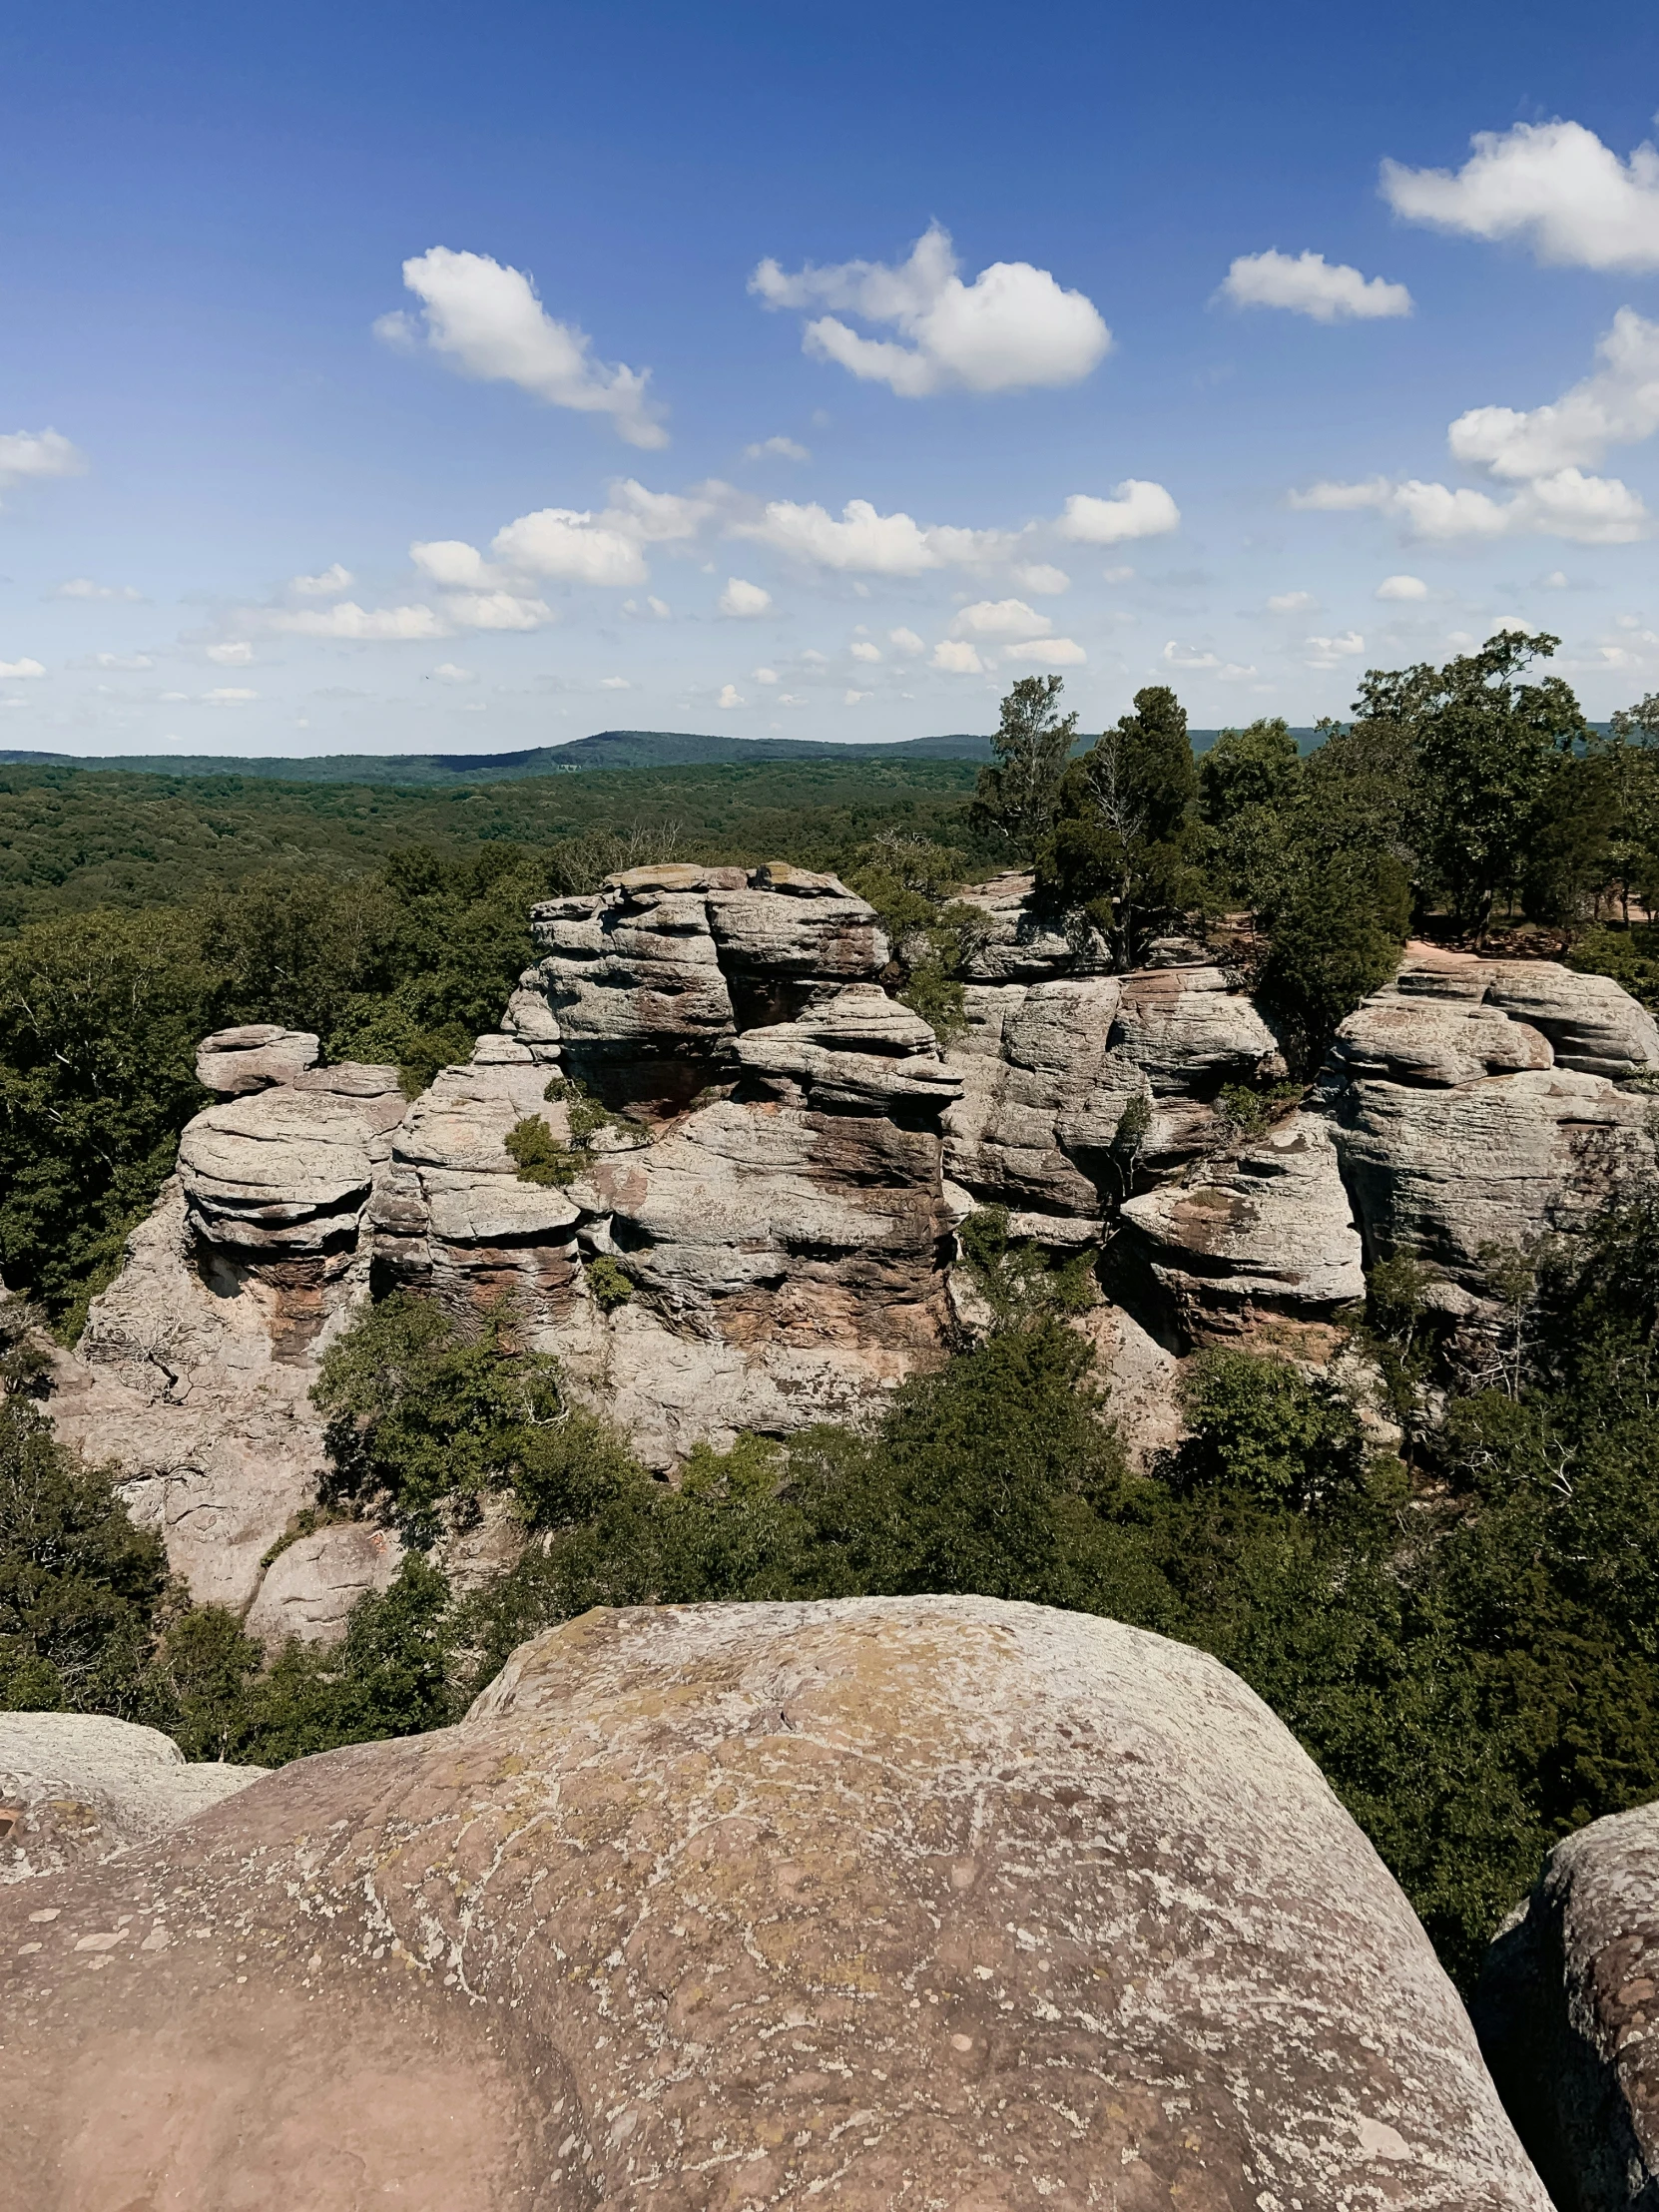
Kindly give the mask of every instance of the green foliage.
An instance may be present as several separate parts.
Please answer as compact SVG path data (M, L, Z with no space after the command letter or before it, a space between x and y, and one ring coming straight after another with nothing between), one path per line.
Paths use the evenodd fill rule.
M966 1032L965 998L960 976L968 956L984 940L987 924L983 911L954 898L967 864L960 850L902 832L886 831L862 849L844 875L849 887L873 905L892 950L893 966L887 986L945 1041Z
M1257 1000L1277 1026L1290 1064L1305 1079L1316 1073L1342 1020L1387 978L1397 964L1409 921L1409 893L1400 864L1386 853L1344 855L1300 869L1267 916L1269 940L1257 981Z
M1157 930L1194 902L1199 887L1189 864L1189 828L1198 785L1183 710L1168 687L1150 687L1135 694L1134 710L1066 772L1059 789L1053 832L1038 856L1037 881L1045 897L1064 908L1082 907L1110 939L1119 966L1134 965Z
M1168 1477L1183 1490L1220 1482L1237 1485L1268 1502L1283 1502L1303 1511L1359 1488L1366 1474L1363 1432L1351 1406L1329 1381L1309 1378L1285 1360L1214 1348L1199 1354L1189 1365L1181 1385L1182 1404L1192 1432L1171 1457Z
M1262 719L1243 730L1225 730L1197 763L1199 809L1205 824L1222 829L1248 811L1261 808L1280 813L1292 805L1301 780L1302 765L1296 740L1283 719Z
M1063 1262L1034 1241L1011 1241L1008 1211L1000 1206L976 1210L959 1226L958 1243L967 1269L1000 1329L1032 1326L1055 1317L1078 1315L1095 1303L1092 1253L1084 1251Z
M1220 1119L1230 1134L1247 1139L1259 1134L1273 1123L1302 1093L1302 1085L1288 1081L1272 1085L1265 1089L1237 1083L1223 1085L1216 1103Z
M536 1115L518 1120L504 1140L505 1149L515 1163L517 1180L549 1187L565 1187L584 1171L588 1163L587 1152L562 1144L554 1135L546 1121Z
M1592 928L1577 937L1567 957L1567 965L1580 971L1610 976L1650 1010L1659 1011L1659 925L1649 923L1632 925L1604 925Z
M991 741L995 764L979 772L969 821L976 832L1003 843L1015 857L1028 858L1038 849L1054 818L1061 780L1076 735L1077 715L1060 711L1063 678L1053 674L1017 680L1001 704L999 726Z
M507 1486L519 1476L543 1429L558 1419L562 1410L554 1362L521 1349L509 1308L501 1302L483 1312L474 1334L464 1336L436 1303L398 1291L372 1307L324 1352L310 1397L324 1415L336 1497L385 1506L397 1517L407 1540L425 1549L439 1533L439 1505L449 1500L472 1506L487 1490Z
M635 1287L617 1259L609 1254L597 1254L585 1261L585 1274L589 1293L602 1312L609 1313L632 1301Z

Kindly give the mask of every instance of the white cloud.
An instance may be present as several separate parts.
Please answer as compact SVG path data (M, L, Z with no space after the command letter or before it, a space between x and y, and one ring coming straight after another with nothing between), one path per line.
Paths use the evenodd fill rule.
M431 672L433 678L447 685L457 685L470 683L476 680L475 673L455 663L445 662L436 666Z
M1518 124L1505 134L1479 133L1472 138L1473 155L1460 171L1412 170L1384 160L1381 189L1395 213L1409 221L1487 241L1520 240L1529 244L1539 263L1635 271L1659 269L1659 151L1645 142L1624 162L1583 125L1556 120L1542 125Z
M0 435L0 483L59 478L82 474L88 467L86 456L68 439L54 429L48 428L36 433L22 431Z
M1375 593L1377 600L1404 602L1424 600L1429 589L1423 580L1408 574L1395 574L1384 578Z
M744 707L747 703L743 696L739 694L733 684L726 683L716 703L718 708L728 710Z
M1004 662L1049 667L1083 665L1087 657L1085 649L1071 638L1049 638L1011 645L1002 649L1001 658Z
M95 665L102 670L128 672L136 672L151 669L154 665L153 657L142 653L123 655L100 653L95 656Z
M354 583L354 577L342 564L335 562L319 574L311 576L296 576L290 579L287 589L292 593L301 596L325 597L347 589Z
M1080 291L1062 289L1051 274L1026 263L993 263L967 286L960 278L949 235L934 223L899 267L859 261L788 274L771 258L759 264L749 285L772 308L805 308L816 303L850 312L869 323L892 325L908 343L863 336L831 313L806 323L803 349L815 357L837 362L861 379L885 382L898 396L919 397L953 385L982 393L1075 383L1090 373L1110 348L1112 335L1095 307Z
M203 695L203 703L216 706L241 705L256 700L259 695L253 689L222 687L213 689Z
M1079 543L1101 545L1165 534L1179 527L1180 511L1170 494L1160 483L1130 478L1116 486L1111 500L1079 494L1069 496L1057 527L1062 536Z
M985 674L985 665L972 645L964 641L942 640L935 646L931 659L931 667L946 673L976 675Z
M1311 636L1305 641L1309 651L1306 665L1318 669L1331 669L1340 666L1344 660L1362 655L1365 651L1365 640L1361 634L1351 631L1335 637Z
M1542 583L1545 588L1556 589L1569 589L1569 579L1564 571L1557 569L1542 578Z
M756 617L766 614L772 606L772 596L764 588L744 579L733 576L728 581L717 603L720 612L726 616L741 619Z
M249 640L237 640L206 647L206 658L220 666L248 666L254 661L254 648Z
M1387 318L1410 315L1414 306L1407 287L1377 277L1369 279L1350 265L1328 265L1322 255L1306 251L1296 258L1272 250L1234 259L1220 292L1237 306L1272 306L1302 313L1321 321Z
M464 541L446 540L442 541L415 541L409 545L410 559L426 578L441 587L462 589L494 585L497 575L483 559L477 548Z
M430 640L448 635L449 625L428 606L420 605L367 609L352 601L343 601L325 610L267 610L261 617L265 627L283 634L370 642Z
M849 688L843 694L842 705L848 707L854 707L873 695L869 692Z
M504 527L491 542L491 551L502 565L531 575L593 585L619 587L646 583L650 576L633 529L619 528L590 512L548 508L522 516Z
M981 601L962 608L952 620L951 633L957 637L1028 640L1048 636L1053 630L1053 621L1018 599L1008 599L999 602Z
M599 516L599 525L634 535L646 542L665 542L685 540L695 537L703 522L715 511L715 498L652 492L633 478L614 480L610 486L610 506ZM730 487L712 479L703 489L718 495L728 495Z
M542 305L529 275L485 257L438 247L401 265L404 283L422 302L426 344L462 373L479 379L509 381L549 404L580 411L607 413L625 441L643 448L660 448L669 441L646 396L649 373L593 359L590 338L577 325L554 320ZM395 346L411 344L416 333L410 316L399 313L376 321L375 333Z
M41 678L47 673L42 663L30 658L23 658L13 662L0 661L0 679L12 680Z
M600 680L599 688L611 690L628 690L633 688L630 680L620 677L608 677Z
M746 446L743 456L751 461L769 457L779 457L804 462L811 459L811 451L802 444L786 435L776 435Z
M1317 603L1315 595L1306 591L1298 590L1271 596L1267 603L1270 613L1284 615L1311 610Z
M894 650L903 656L915 656L925 652L925 643L917 633L905 626L888 631L888 640Z
M1291 508L1301 511L1350 511L1372 508L1401 523L1405 536L1431 543L1537 534L1558 536L1579 543L1623 544L1647 536L1652 521L1639 495L1618 480L1588 476L1568 467L1530 483L1502 503L1483 492L1413 479L1398 483L1381 477L1354 484L1322 482L1288 496Z
M668 603L655 596L648 596L646 603L648 609L656 619L665 620L671 619L672 611Z
M1112 585L1120 584L1133 578L1137 571L1131 566L1118 565L1102 571L1103 580Z
M452 622L464 628L488 631L525 632L544 627L555 619L552 610L541 599L517 595L505 589L482 593L449 595L444 601L444 612Z
M1023 563L1015 566L1011 572L1013 580L1024 590L1049 597L1061 594L1070 588L1070 577L1061 569L1054 565L1042 563Z
M1008 543L1003 533L937 525L924 527L903 511L883 516L866 500L850 500L837 521L819 503L770 502L759 521L734 524L735 535L756 539L789 556L829 569L909 576L957 563L972 564L992 557Z
M850 656L855 660L864 663L880 663L883 657L879 648L868 640L855 640L849 647Z
M778 672L768 667L759 667L752 671L752 680L764 686L776 685L779 681Z
M144 595L134 587L101 585L88 578L78 577L67 580L57 588L54 596L65 599L95 601L142 602Z
M1467 411L1448 426L1448 444L1454 459L1503 479L1533 480L1565 467L1599 463L1609 445L1641 442L1659 429L1659 325L1623 306L1596 348L1602 366L1555 402L1524 412L1501 406L1484 406Z
M1221 668L1220 658L1212 652L1202 651L1171 640L1164 646L1162 657L1168 666L1185 670L1212 670Z

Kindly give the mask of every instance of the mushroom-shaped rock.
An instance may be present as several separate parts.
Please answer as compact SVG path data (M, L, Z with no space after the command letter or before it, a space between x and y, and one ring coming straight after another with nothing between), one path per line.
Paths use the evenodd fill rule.
M1555 1847L1537 1887L1498 1934L1484 1963L1471 2008L1483 2051L1510 2113L1560 2212L1636 2212L1659 2198L1659 1805L1650 1804L1594 1822Z
M177 1745L160 1731L104 1716L57 1713L0 1713L0 1884L19 1883L66 1868L100 1862L112 1854L159 1837L258 1780L267 1769L213 1763L187 1764ZM32 1935L59 1917L49 1912L28 1922Z
M315 1034L289 1030L278 1025L255 1024L226 1029L204 1037L197 1048L196 1073L204 1087L232 1097L292 1082L299 1073L312 1067L319 1055L319 1039Z
M670 2212L809 2205L1026 2212L1058 2206L1387 2207L1389 2212L1549 2212L1482 2066L1463 2008L1378 1857L1285 1729L1241 1682L1199 1652L1098 1619L979 1599L919 1598L589 1613L523 1648L459 1728L298 1761L147 1851L0 1899L1 2077L11 2191L30 2206L294 2204L325 2212L392 2200L414 2212L515 2212L603 2204Z

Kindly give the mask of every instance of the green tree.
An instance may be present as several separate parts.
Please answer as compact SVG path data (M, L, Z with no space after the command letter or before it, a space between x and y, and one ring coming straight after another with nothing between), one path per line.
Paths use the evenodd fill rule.
M1310 854L1279 888L1264 919L1269 942L1257 976L1257 1001L1274 1021L1292 1069L1305 1080L1316 1074L1342 1020L1394 971L1408 929L1410 892L1399 863L1385 852L1334 853L1321 860Z
M1038 860L1038 886L1055 904L1082 908L1110 940L1119 966L1135 965L1155 929L1183 910L1196 886L1188 863L1187 830L1198 787L1183 708L1168 687L1152 687L1135 694L1134 709L1064 774L1053 833Z
M1034 854L1052 823L1062 775L1076 735L1077 715L1060 711L1063 678L1053 674L1018 680L1002 701L998 730L991 738L994 764L980 771L969 819L976 831L1003 843L1022 860Z

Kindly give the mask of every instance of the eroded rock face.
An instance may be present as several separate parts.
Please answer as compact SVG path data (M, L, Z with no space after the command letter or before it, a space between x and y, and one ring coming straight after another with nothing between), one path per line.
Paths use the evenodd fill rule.
M260 1779L267 1769L216 1764L187 1764L175 1743L159 1731L102 1716L50 1713L0 1713L0 1885L28 1883L36 1877L99 1863L132 1846L152 1841ZM35 1938L59 1914L37 1902L31 1906L27 1934Z
M354 1245L377 1165L389 1155L388 1137L407 1110L395 1069L346 1063L331 1068L295 1070L291 1080L243 1095L196 1116L180 1138L179 1173L194 1228L209 1245L254 1253L315 1255Z
M1475 1993L1473 2015L1484 2054L1523 2139L1561 2212L1618 2212L1650 2205L1659 2194L1659 1806L1649 1805L1594 1822L1554 1848L1539 1886L1495 1938Z
M833 2205L1028 2212L1053 2205L1548 2210L1482 2068L1464 2013L1399 1892L1291 1736L1238 1680L1200 1653L1108 1622L983 1600L924 1599L593 1613L525 1647L459 1729L302 1760L143 1853L0 1900L0 1997L11 2025L0 2061L13 2191L40 2212L164 2202L185 2212L281 2203L334 2212L393 2197L412 2212L496 2212L627 2203L649 2212Z

